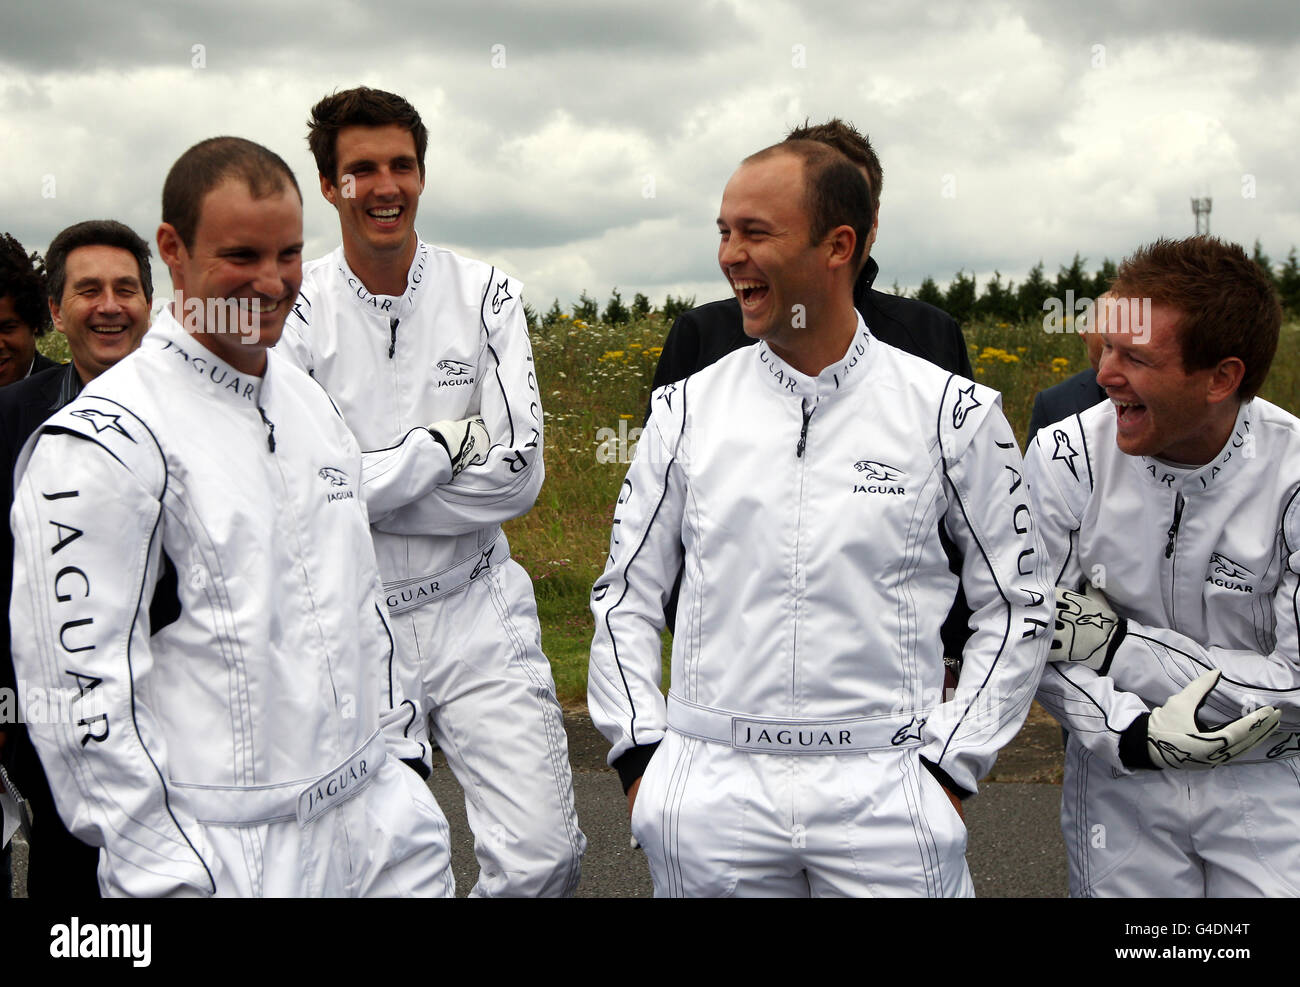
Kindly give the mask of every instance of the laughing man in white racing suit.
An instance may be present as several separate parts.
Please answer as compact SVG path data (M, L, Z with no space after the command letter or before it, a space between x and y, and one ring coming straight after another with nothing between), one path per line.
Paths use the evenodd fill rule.
M76 836L101 848L98 883L105 896L342 896L451 895L447 823L416 769L426 754L418 708L403 696L360 492L361 452L323 390L268 347L275 343L301 279L302 203L291 172L279 157L250 141L218 137L192 147L174 164L165 184L158 247L178 292L174 307L158 317L139 350L102 374L32 437L16 472L13 654L26 696L62 697L41 715L25 712L62 816Z
M1025 719L1048 647L1051 585L1021 479L1019 454L996 393L875 340L852 305L852 282L871 222L870 196L860 171L838 152L814 141L789 141L752 156L733 175L721 200L719 263L741 302L745 330L761 341L654 395L651 416L617 502L608 566L592 592L596 629L589 675L589 705L629 795L632 832L646 852L659 896L772 895L971 896L961 805ZM940 628L961 580L974 613L960 684L946 703ZM683 571L667 703L659 688L663 607L679 570Z
M1104 345L1097 379L1111 400L1040 430L1026 452L1026 475L1059 588L1057 636L1039 697L1068 730L1062 818L1073 896L1226 897L1300 895L1300 767L1300 636L1296 611L1300 572L1300 420L1257 396L1276 350L1281 314L1276 292L1242 249L1205 236L1145 246L1122 264L1112 291L1118 301L1098 313Z
M280 346L326 388L365 451L363 489L397 645L418 674L407 690L422 701L431 718L431 730L463 789L480 868L474 896L563 896L575 892L586 843L575 813L567 741L548 661L543 653L531 581L510 555L500 524L530 510L543 483L542 416L519 283L496 269L420 241L413 226L423 183L427 131L413 107L397 95L363 88L328 96L313 108L309 141L317 162L323 193L339 212L344 244L331 254L305 266L302 291Z

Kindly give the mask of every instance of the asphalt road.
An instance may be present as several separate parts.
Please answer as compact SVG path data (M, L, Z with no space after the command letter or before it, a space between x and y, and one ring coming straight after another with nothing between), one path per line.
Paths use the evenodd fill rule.
M964 805L969 838L967 858L978 897L1066 897L1067 873L1064 845L1059 828L1060 785L1040 782L991 781L982 785L980 793ZM581 713L565 712L579 822L589 841L577 896L615 898L652 896L652 887L644 854L630 848L626 804L616 773L604 765L609 746ZM460 789L441 757L436 755L431 788L452 825L454 870L458 896L467 895L476 878L477 868ZM1032 724L1006 752L1012 776L1035 777L1054 743L1059 751L1059 731L1054 724L1035 730Z
M969 840L967 858L978 897L1065 897L1067 886L1066 861L1059 825L1060 785L1046 782L997 780L984 782L979 795L965 803ZM608 746L582 713L569 712L566 716L579 822L589 841L578 896L611 898L650 897L653 891L643 853L630 848L626 804L616 773L604 765ZM429 784L452 825L454 870L459 896L467 895L477 876L472 839L465 817L462 793L441 755L435 755L435 773ZM1053 759L1059 764L1059 732L1052 723L1036 724L1032 721L1003 754L999 777L1028 778L1051 776ZM15 897L26 893L26 847L15 837Z

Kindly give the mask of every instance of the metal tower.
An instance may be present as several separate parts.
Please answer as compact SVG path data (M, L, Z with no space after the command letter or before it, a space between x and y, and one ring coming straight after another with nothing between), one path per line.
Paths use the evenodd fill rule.
M1212 203L1212 198L1206 197L1192 198L1191 203L1195 218L1195 231L1197 235L1210 233L1210 215Z

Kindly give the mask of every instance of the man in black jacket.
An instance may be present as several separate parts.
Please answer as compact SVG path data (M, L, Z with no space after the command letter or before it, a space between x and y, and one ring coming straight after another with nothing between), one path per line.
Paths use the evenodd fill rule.
M148 244L127 227L110 219L79 223L58 234L47 250L45 287L54 324L67 337L72 363L60 366L48 360L49 368L0 391L0 455L5 473L1 505L7 520L13 499L12 477L18 455L29 436L54 413L75 398L85 384L138 347L148 326L152 291ZM32 806L32 825L28 871L28 897L81 898L98 896L96 873L98 850L72 837L58 816L42 767L21 723L0 723L0 744L11 779ZM0 529L0 599L4 603L0 626L3 656L0 660L0 685L15 691L23 685L15 681L10 649L9 605L13 567L13 539L7 522ZM62 715L68 706L52 703L36 703L49 715ZM7 881L0 896L10 893Z
M836 148L864 171L872 194L875 219L854 287L854 303L874 337L963 376L973 376L967 347L958 324L950 316L929 304L872 289L880 267L869 254L877 235L883 170L867 138L846 122L834 118L823 125L797 127L788 134L786 140L811 139ZM740 305L735 296L692 309L677 318L665 341L653 381L655 388L680 380L712 364L731 351L757 341L744 333Z

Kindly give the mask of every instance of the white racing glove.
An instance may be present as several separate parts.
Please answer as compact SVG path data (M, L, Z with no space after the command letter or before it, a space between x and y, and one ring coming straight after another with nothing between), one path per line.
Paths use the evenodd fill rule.
M482 418L461 419L436 422L427 426L432 435L447 451L451 462L453 478L467 467L485 463L490 445L490 437Z
M1049 661L1067 661L1083 664L1103 675L1107 674L1115 653L1127 630L1127 621L1112 610L1101 591L1089 584L1083 595L1057 586L1055 631Z
M1196 716L1220 678L1221 670L1213 669L1201 675L1151 713L1146 723L1148 756L1157 768L1205 770L1224 764L1249 751L1268 737L1280 721L1280 710L1267 705L1214 730L1201 729Z

